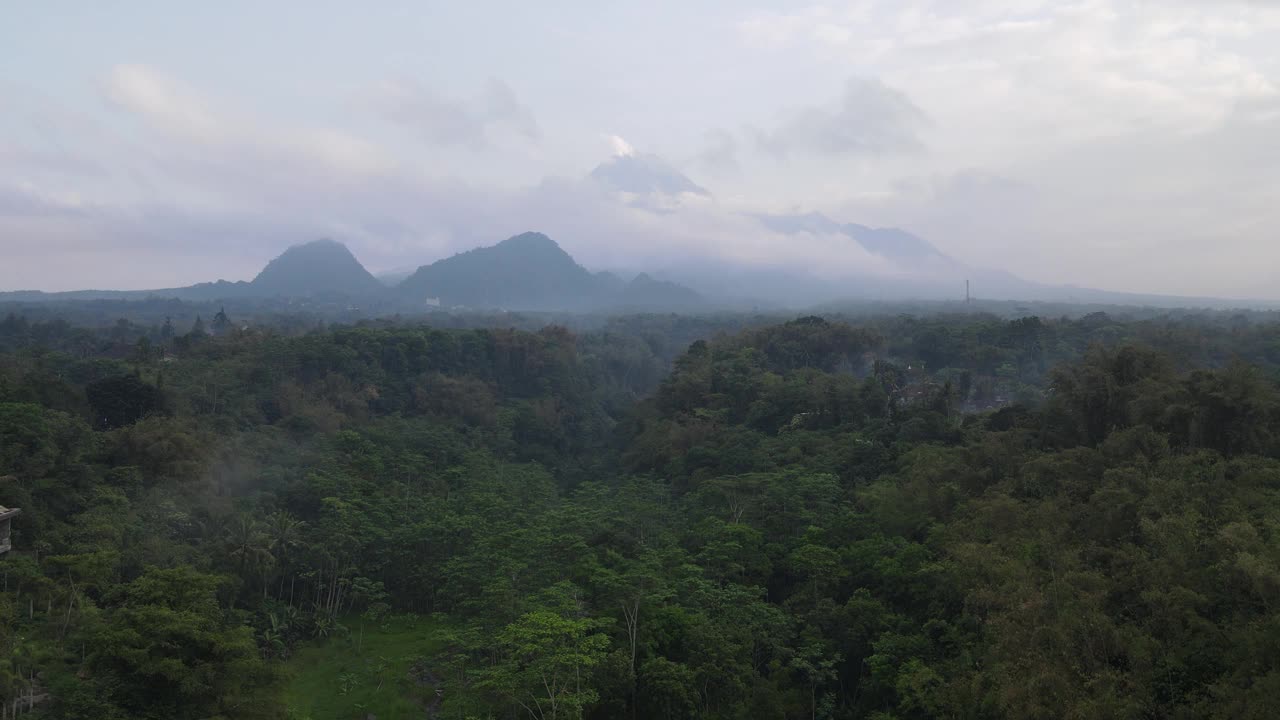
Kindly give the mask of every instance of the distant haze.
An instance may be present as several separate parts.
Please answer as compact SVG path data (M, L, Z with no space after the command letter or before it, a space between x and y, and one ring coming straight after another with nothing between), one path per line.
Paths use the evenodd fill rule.
M75 3L54 1L0 8L0 290L173 287L216 279L248 280L289 246L322 237L340 239L374 273L412 268L527 231L546 232L587 269L647 270L677 280L683 268L733 267L740 277L892 278L905 288L972 275L1135 292L1280 299L1280 171L1280 3L1253 1L958 0L803 3L428 3L388 0L374 8L341 3Z

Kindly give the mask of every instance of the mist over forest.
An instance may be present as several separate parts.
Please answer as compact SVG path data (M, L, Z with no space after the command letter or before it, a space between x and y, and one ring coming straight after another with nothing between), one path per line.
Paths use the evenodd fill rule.
M1275 711L1270 646L1280 439L1278 317L1270 312L1049 306L1011 303L850 303L817 316L738 312L617 314L443 310L374 319L346 317L346 306L261 299L229 304L157 298L8 302L0 326L0 502L18 509L6 555L5 712L52 718L524 717L711 717L857 717L1266 716Z
M1251 0L862 0L669 3L125 2L0 5L0 720L1273 720L1280 712L1280 178L1280 3Z

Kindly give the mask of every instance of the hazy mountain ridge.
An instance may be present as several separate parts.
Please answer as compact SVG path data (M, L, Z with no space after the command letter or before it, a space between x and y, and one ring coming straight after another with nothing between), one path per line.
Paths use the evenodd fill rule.
M588 307L605 294L601 282L547 236L537 232L527 232L510 238L492 246L477 248L423 266L396 287L395 292L401 297L412 302L438 301L445 306L559 309Z
M893 227L875 228L854 223L840 223L820 213L811 212L806 214L786 215L758 215L754 216L767 228L781 234L795 234L801 232L844 235L854 240L866 251L887 259L899 262L932 259L951 263L955 262L925 239L902 229Z
M386 287L395 287L412 275L418 267L408 268L401 267L374 273L375 278Z
M46 293L39 291L23 291L0 293L0 297L13 300L65 299L141 299L151 297L170 297L187 300L209 300L258 297L300 298L318 296L337 296L358 297L375 295L385 290L385 286L370 274L342 242L322 239L291 246L265 266L252 281L235 281L219 280L182 287L127 291L105 290L88 290Z
M343 243L323 239L293 246L268 263L252 281L217 281L176 288L131 291L87 290L60 292L24 291L0 292L0 300L16 302L166 298L195 301L280 298L295 301L345 302L343 298L388 312L460 308L502 310L592 312L696 311L711 308L803 308L851 300L958 300L964 297L966 280L971 281L973 296L994 300L1096 303L1157 307L1272 308L1277 304L1252 300L1137 294L1029 282L1002 270L969 267L949 257L926 240L901 229L841 223L819 213L753 216L766 227L779 234L814 233L846 235L862 249L909 271L925 268L927 274L878 275L871 272L823 279L813 270L745 266L722 261L684 262L663 269L662 280L642 271L629 280L613 272L590 272L545 234L527 231L491 246L477 248L421 266L397 285L371 275Z
M645 273L640 273L622 289L618 303L623 307L631 307L670 310L695 310L709 304L706 298L695 290L680 284L669 281L656 279Z
M593 273L580 265L552 239L541 233L526 232L491 246L478 248L423 266L395 289L398 296L410 303L438 303L442 306L455 306L531 310L596 310L623 307L651 310L695 307L706 302L696 291L673 283L657 281L643 273L628 283L610 272Z
M325 294L336 294L356 297L376 294L384 290L384 285L368 272L343 243L327 239L321 239L293 246L269 262L250 284L250 291L267 296L298 297Z
M624 307L637 310L682 309L702 305L706 301L693 289L641 275L628 283L611 272L593 273L580 265L552 239L541 233L525 232L491 246L476 248L420 267L397 284L385 283L369 273L344 244L331 240L317 240L293 246L269 262L252 281L215 281L185 287L130 291L92 290L60 292L20 291L0 293L0 299L23 302L70 300L172 298L197 301L257 298L342 298L374 300L389 308L458 307L496 309L598 311Z
M629 210L651 217L674 217L684 211L718 217L731 216L745 243L766 243L765 253L723 251L716 255L658 255L658 267L613 266L614 272L591 272L544 233L528 232L426 264L371 275L344 244L326 239L293 246L267 264L252 281L199 283L188 287L138 291L87 290L70 293L0 293L0 299L23 301L165 297L202 301L238 298L283 298L300 302L354 302L350 305L390 312L459 308L498 310L592 312L694 310L705 307L798 309L843 301L962 300L968 292L985 299L1143 305L1157 307L1269 307L1275 303L1229 299L1125 293L1028 281L1002 269L973 266L940 250L930 241L903 228L870 226L836 219L819 212L776 214L739 213L720 206L713 195L656 154L640 153L616 137L615 154L594 168L581 182L593 188L583 203L607 196ZM584 238L571 227L566 233L576 248L600 238ZM582 205L570 204L563 212L575 213Z
M650 194L678 195L684 193L705 196L710 196L709 191L695 183L678 170L655 154L617 154L591 171L588 177L605 188L617 192L643 195Z

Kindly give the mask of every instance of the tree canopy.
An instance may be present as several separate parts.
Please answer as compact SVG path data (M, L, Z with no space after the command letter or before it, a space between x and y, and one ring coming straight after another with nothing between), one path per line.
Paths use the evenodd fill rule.
M175 335L170 315L91 326L13 316L0 323L0 504L19 508L0 592L0 697L6 712L51 718L290 718L281 690L290 660L304 647L359 648L361 628L393 614L432 615L437 653L411 660L428 711L440 717L545 718L1269 718L1280 714L1280 361L1273 324L1218 317L1010 319L974 315L760 318L623 317L575 331L563 326L441 328L408 321L294 330L229 323L214 334ZM335 717L366 717L353 702Z

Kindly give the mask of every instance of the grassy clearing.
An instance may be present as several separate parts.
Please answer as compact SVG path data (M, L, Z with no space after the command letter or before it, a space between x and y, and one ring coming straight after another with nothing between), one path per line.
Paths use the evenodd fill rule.
M434 697L434 688L422 686L410 677L410 670L416 660L435 651L434 631L437 626L430 618L400 614L375 623L353 616L344 622L350 633L300 647L286 665L290 676L284 696L291 720L363 720L371 714L382 720L406 720L426 717L425 708Z

